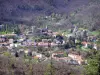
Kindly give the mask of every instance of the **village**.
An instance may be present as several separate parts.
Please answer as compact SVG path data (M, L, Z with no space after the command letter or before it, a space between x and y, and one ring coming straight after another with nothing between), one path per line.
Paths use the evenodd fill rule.
M68 31L67 30L67 34L65 30L64 32L58 31L54 32L56 31L50 30L47 26L44 28L37 28L33 26L32 26L30 31L28 31L25 33L21 34L17 34L14 32L13 32L9 34L0 34L0 55L2 56L6 55L7 56L12 56L16 58L26 59L24 60L26 61L30 61L30 60L36 63L50 61L48 60L54 59L52 60L57 61L64 62L71 65L84 65L88 64L86 59L86 55L87 57L89 50L91 53L91 49L98 50L100 49L97 45L96 43L99 39L98 36L94 35L91 34L91 32L85 29L79 28L76 26Z

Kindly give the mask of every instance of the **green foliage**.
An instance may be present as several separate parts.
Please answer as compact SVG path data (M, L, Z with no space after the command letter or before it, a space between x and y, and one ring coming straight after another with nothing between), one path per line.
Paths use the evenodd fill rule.
M16 34L20 34L21 33L19 27L18 29L14 29L14 33Z
M69 15L72 17L76 16L75 15L75 12L74 12Z
M86 74L89 75L100 75L100 70L99 72L100 68L100 51L97 51L94 55L90 56L92 57L88 59L88 64L85 68L86 70Z
M76 47L77 49L81 49L81 45L77 45Z
M100 33L99 31L94 31L90 33L93 35L98 36Z
M68 56L66 52L64 52L64 57L67 57Z
M50 57L50 53L46 52L48 53L45 53L46 58L47 57Z
M89 52L87 51L91 51L90 50L89 48L81 47L81 50Z
M98 63L97 59L92 59L88 60L88 62L89 63L87 67L86 66L87 74L90 75L97 75L98 67Z
M8 52L7 52L2 53L6 56L8 56L8 57L12 55Z
M13 32L10 31L4 31L0 32L0 34L4 35L5 34L9 34Z
M79 30L88 30L85 28L79 28Z
M47 66L46 73L45 71L44 75L55 75L55 70L52 64L48 64Z
M34 58L33 60L32 58L32 63L38 63L38 58Z
M29 74L32 75L33 73L32 69L33 71L33 65L31 63L29 66L30 71L29 69Z
M100 40L99 40L95 42L97 43L96 44L100 45Z
M66 30L68 31L62 31L61 33L65 34L63 35L65 36L71 33L69 32L71 31Z

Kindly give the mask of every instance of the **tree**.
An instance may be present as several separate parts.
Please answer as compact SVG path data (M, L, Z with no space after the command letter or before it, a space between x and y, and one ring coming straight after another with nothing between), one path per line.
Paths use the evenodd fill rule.
M47 69L45 73L43 74L46 75L55 75L55 70L53 65L52 64L48 64L47 67Z
M14 29L14 33L16 34L20 34L21 32L18 26Z
M86 75L100 75L100 51L97 51L96 54L91 55L89 59L88 60L88 65L84 68L86 68Z

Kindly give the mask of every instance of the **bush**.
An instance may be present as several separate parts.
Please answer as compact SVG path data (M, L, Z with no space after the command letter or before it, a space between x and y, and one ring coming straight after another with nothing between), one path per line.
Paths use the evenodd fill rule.
M5 56L9 56L7 57L11 56L10 52L5 52L3 53Z

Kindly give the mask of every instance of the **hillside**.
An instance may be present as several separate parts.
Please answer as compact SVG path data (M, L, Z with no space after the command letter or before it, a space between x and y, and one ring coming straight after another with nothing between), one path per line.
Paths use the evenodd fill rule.
M22 23L28 23L33 22L30 20L33 20L35 16L44 15L44 14L46 15L50 15L52 13L59 13L63 14L64 13L66 14L71 12L77 9L78 8L88 4L88 0L83 0L85 1L81 0L0 0L0 22L3 23L7 22L8 24L8 22L13 23L13 22Z
M72 25L78 25L76 26L87 28L91 30L96 30L100 29L100 25L98 24L100 24L99 19L100 19L100 15L99 12L100 14L99 8L100 10L100 0L95 0L97 1L93 0L26 0L28 1L24 0L6 0L8 1L4 0L0 0L0 24L12 24L12 25L16 24L20 24L33 25L41 27L41 26L46 25L52 25L49 27L54 28L56 26L57 30L59 27L60 29L72 27ZM49 19L47 20L39 18L41 19L38 18L40 17L51 16L52 14L61 15L60 18L60 20L58 22L54 21L50 21ZM65 15L68 18L64 19ZM58 17L60 16L56 16L56 20ZM40 21L37 20L39 19ZM61 25L56 25L59 24Z

